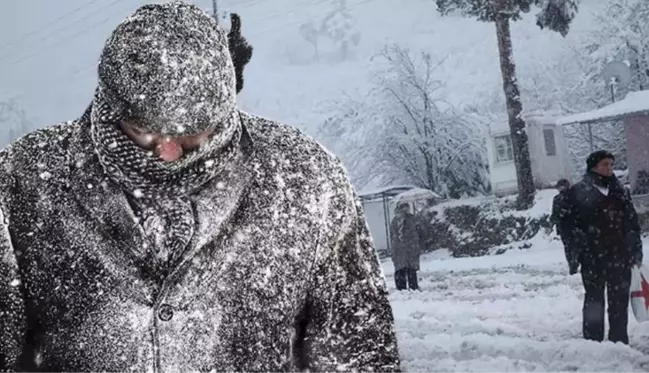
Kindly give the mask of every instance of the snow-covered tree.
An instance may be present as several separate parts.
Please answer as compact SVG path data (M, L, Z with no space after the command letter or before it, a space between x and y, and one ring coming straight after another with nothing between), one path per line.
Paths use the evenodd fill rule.
M377 56L387 63L385 69L376 75L376 87L362 100L352 101L346 97L344 101L349 103L344 108L343 114L325 125L327 137L336 139L358 183L363 185L371 182L380 184L407 183L432 190L442 195L454 198L487 192L488 184L485 148L480 125L469 115L459 112L439 97L443 84L434 75L437 64L427 53L415 60L407 50L391 45ZM339 139L344 139L345 143L341 144Z
M337 0L337 5L322 21L320 29L320 33L328 37L340 51L341 58L344 60L348 58L350 46L359 46L361 34L356 24L355 18L349 11L347 5L347 0Z
M568 115L593 110L612 103L610 91L605 82L602 72L606 64L605 60L600 60L593 58L589 44L581 40L577 42L566 43L564 49L549 65L547 61L529 62L526 72L521 78L521 87L524 106L530 111L539 111L552 112L558 115ZM565 127L565 133L573 164L574 177L579 177L584 170L584 161L592 150L607 149L616 156L616 166L626 167L626 143L623 124L618 122L604 122L590 125L569 125ZM620 99L625 92L620 89Z
M613 59L627 61L633 72L631 90L638 90L649 89L649 21L649 2L644 0L608 0L605 7L601 9L596 16L598 27L585 35L589 54L593 60L600 62L600 65Z
M577 0L436 0L438 11L443 15L457 13L470 17L474 17L481 21L494 23L496 27L496 33L499 51L501 72L503 81L503 86L514 153L518 184L519 208L528 208L532 205L535 190L528 144L528 139L525 129L525 123L521 115L523 109L516 74L510 28L510 22L520 20L523 14L529 12L532 6L541 6L541 11L537 18L539 25L565 34L574 15L573 9L576 10Z
M565 53L550 66L535 66L529 69L528 78L533 75L533 81L528 81L523 84L526 105L538 104L558 106L566 114L588 111L610 104L613 100L610 88L604 80L604 70L608 63L614 60L623 61L631 67L632 73L631 84L627 87L616 87L614 96L616 100L622 99L629 91L649 89L649 25L646 21L649 17L649 2L641 0L609 0L601 4L589 7L589 11L594 17L593 26L566 44ZM626 141L623 124L619 122L607 122L590 125L572 125L565 128L570 151L574 161L574 169L577 174L583 172L585 156L593 149L608 149L616 155L616 167L626 167Z
M568 33L570 24L576 15L578 11L579 0L545 0L545 2L537 5L541 5L542 11L537 14L537 25L542 28L547 28L560 34L565 37Z

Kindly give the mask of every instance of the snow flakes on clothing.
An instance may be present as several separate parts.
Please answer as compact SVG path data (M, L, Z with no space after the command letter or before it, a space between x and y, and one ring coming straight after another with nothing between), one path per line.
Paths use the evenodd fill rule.
M139 229L137 219L122 187L106 174L95 152L87 120L32 133L1 153L2 211L7 214L6 232L0 236L0 298L10 300L0 314L0 369L63 371L220 371L361 370L394 371L400 368L387 289L361 210L342 166L316 143L282 124L241 113L242 139L239 153L221 172L190 196L195 218L194 233L187 247L161 284L153 281L141 252L147 241ZM38 177L43 163L52 176L48 181ZM6 286L19 279L21 287ZM24 337L34 342L23 346Z
M194 134L213 128L220 133L228 133L227 129L232 123L232 115L236 110L235 74L225 34L211 17L198 7L181 2L171 2L163 4L154 4L143 6L118 26L107 41L101 56L98 69L100 86L104 89L105 99L114 110L154 132L178 136Z
M100 83L93 103L78 121L32 133L0 153L0 211L6 215L0 236L0 333L0 370L51 371L228 371L352 370L395 371L400 367L385 281L358 201L341 164L311 139L286 126L235 110L233 70L224 35L209 16L190 4L170 3L144 6L117 28L107 43L99 65ZM183 135L216 128L208 142L177 162L163 163L132 143L117 127L127 119L158 132Z

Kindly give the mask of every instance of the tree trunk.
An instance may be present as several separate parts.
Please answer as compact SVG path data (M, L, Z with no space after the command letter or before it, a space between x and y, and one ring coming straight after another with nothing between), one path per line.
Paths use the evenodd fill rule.
M504 15L498 15L495 22L499 49L501 71L505 96L516 170L518 190L518 205L519 209L527 209L532 206L534 198L535 190L528 144L528 138L525 128L525 123L521 116L522 106L519 89L517 82L513 54L509 19Z

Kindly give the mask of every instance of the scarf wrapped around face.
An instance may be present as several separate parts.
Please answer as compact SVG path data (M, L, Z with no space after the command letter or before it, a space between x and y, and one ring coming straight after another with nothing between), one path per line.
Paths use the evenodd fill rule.
M189 196L216 177L222 169L226 165L238 154L241 129L238 113L232 114L228 133L215 133L199 148L189 152L177 162L166 163L159 159L150 151L139 147L119 128L123 118L117 113L102 99L102 91L98 89L90 115L92 139L100 162L109 178L125 191L147 239L145 250L147 257L143 259L149 273L157 280L161 280L186 249L194 233L195 222L193 210Z
M162 161L149 150L141 148L120 129L121 122L126 118L113 111L103 98L101 87L96 93L91 113L91 133L99 159L108 175L134 197L140 199L154 199L183 196L191 193L213 178L235 153L241 136L240 120L237 110L228 117L229 124L223 126L225 132L218 131L197 149L189 151L179 161L167 163Z
M146 258L141 258L146 268L157 281L163 278L186 249L194 233L195 224L190 195L218 176L219 172L233 160L238 153L242 129L236 104L235 77L225 34L210 16L196 6L180 2L144 5L114 30L103 49L98 67L99 82L90 114L92 140L100 162L109 178L125 191L147 239ZM179 161L166 163L156 157L151 151L141 148L119 128L124 120L134 121L155 133L167 135L171 137L192 135L208 131L214 132L198 149L190 150Z

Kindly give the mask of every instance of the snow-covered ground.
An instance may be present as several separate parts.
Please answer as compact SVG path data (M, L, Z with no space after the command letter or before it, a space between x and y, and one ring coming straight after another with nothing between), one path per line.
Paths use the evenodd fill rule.
M394 289L393 266L388 258L384 263L384 268L391 290L390 297L395 315L403 367L407 371L468 371L472 372L537 371L649 371L649 323L638 324L630 313L630 347L618 344L589 342L581 339L581 313L583 294L580 277L568 275L561 244L540 233L532 242L532 248L524 251L510 251L502 255L460 259L454 259L442 251L422 257L420 276L420 292L405 291L399 292Z

